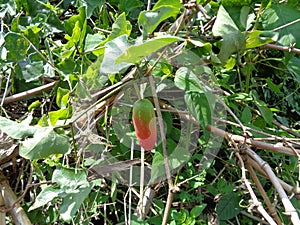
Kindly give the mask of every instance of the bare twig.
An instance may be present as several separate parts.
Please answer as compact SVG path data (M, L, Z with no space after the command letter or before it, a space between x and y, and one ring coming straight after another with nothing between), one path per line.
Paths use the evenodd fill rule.
M275 120L273 121L272 122L272 123L280 128L285 131L286 131L296 137L299 137L300 139L300 133L296 132L285 126L281 124Z
M298 19L297 19L288 23L274 29L271 31L275 32L281 29L283 29L296 23L300 22L300 18Z
M287 193L292 194L298 194L294 196L296 197L299 201L300 199L300 192L298 192L296 188L288 184L279 178L277 178L281 186L285 189ZM266 173L259 165L256 161L249 157L247 157L247 164L251 165L254 169L261 173L261 174L267 178L268 178L267 174Z
M298 54L300 54L300 49L292 47L278 46L280 45L272 44L267 44L261 47L264 47L262 48L272 49L288 52L292 52Z
M3 104L5 105L6 104L13 102L19 101L34 95L42 93L47 91L55 87L55 85L59 82L55 81L53 82L48 84L26 91L10 96L4 99ZM4 96L2 97L4 98Z
M251 177L255 183L257 188L264 200L264 201L266 204L272 217L275 219L277 224L282 224L280 219L275 209L262 186L261 183L258 178L256 174L253 169L253 167L249 164L247 160L245 160L245 165L247 169L250 174Z
M263 149L269 150L280 153L296 156L296 153L291 149L287 147L282 146L278 146L274 144L271 144L260 141L257 141L250 138L246 138L242 136L232 134L213 126L209 125L205 128L209 131L213 133L222 137L227 138L229 137L236 142L244 143L249 144L258 148ZM300 151L300 150L295 150L299 153Z
M235 154L239 160L241 165L242 173L242 182L244 183L248 190L252 200L252 205L251 203L250 209L256 208L261 214L268 222L268 223L272 225L276 225L275 221L272 218L265 210L262 205L258 200L253 190L249 181L246 177L246 171L243 160L238 151Z
M243 149L245 152L247 154L256 161L267 174L274 187L278 193L283 204L285 209L285 214L289 216L290 216L292 224L296 225L300 224L300 220L298 214L296 210L290 201L288 197L283 188L278 181L278 179L272 170L268 163L267 163L250 148L248 146L244 145L243 144Z

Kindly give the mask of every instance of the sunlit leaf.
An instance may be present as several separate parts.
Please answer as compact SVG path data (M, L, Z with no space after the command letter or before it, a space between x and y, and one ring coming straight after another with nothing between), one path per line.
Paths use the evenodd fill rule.
M64 154L68 152L69 150L69 140L67 137L57 134L52 128L46 127L42 127L38 129L38 132L35 132L32 138L29 138L24 141L21 142L20 147L20 155L24 158L33 160L34 159L39 159L46 158L53 154Z
M126 35L122 35L106 43L105 46L106 47L104 56L103 61L100 68L100 73L109 74L118 73L122 70L129 67L129 66L134 64L130 63L124 62L119 63L115 63L116 59L126 51L126 49L132 45L128 41L128 36Z
M42 190L38 195L35 200L34 204L29 208L29 211L33 210L45 205L49 202L56 198L62 193L63 193L63 190L61 189L56 188L52 186L48 186L43 189Z
M275 42L278 38L278 33L269 31L261 31L257 30L249 33L248 33L246 41L246 47L247 49L251 48L255 48L269 43Z
M161 22L170 17L175 17L179 12L179 8L178 8L171 6L160 6L154 10L148 11L143 11L139 14L138 21L139 27L145 37L148 34L153 32Z
M131 46L127 49L126 49L124 53L117 58L115 62L118 63L126 62L135 64L139 62L145 57L151 53L155 52L160 49L174 42L178 41L182 41L182 39L177 37L169 36L165 37L161 37L155 38L138 45Z
M1 117L0 115L0 130L7 134L9 136L15 139L21 139L25 137L34 135L37 131L38 131L39 127L33 126L25 126L24 124L15 122L4 117Z
M61 167L56 169L55 169L52 176L52 181L57 183L59 186L64 187L66 186L67 187L70 189L75 189L80 186L82 185L86 185L88 184L87 179L87 175L86 170L76 170L72 168L69 168Z

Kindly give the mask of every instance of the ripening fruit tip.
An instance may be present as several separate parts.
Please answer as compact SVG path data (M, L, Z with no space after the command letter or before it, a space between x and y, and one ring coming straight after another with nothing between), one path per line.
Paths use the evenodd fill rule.
M152 104L149 100L145 99L141 99L141 100L136 101L133 106L133 121L135 132L141 146L142 147L146 150L150 150L155 146L157 133L156 128L156 119L153 105Z

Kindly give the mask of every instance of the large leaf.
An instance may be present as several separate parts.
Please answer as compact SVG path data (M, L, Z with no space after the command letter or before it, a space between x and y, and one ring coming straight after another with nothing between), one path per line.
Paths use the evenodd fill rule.
M64 154L68 152L69 150L69 140L67 137L57 134L52 128L46 127L41 127L34 133L33 138L29 138L24 141L21 142L20 149L20 156L24 157L24 158L33 160L35 159L39 159L46 158L53 154Z
M18 123L8 119L0 116L0 130L2 131L12 138L16 139L20 139L25 138L25 137L34 135L40 128L38 127L32 126L28 126L22 123Z
M189 69L185 67L181 67L176 71L175 78L174 82L177 87L183 90L188 91L201 91L205 90L201 87L200 81L194 73Z
M53 187L52 185L47 187L43 189L37 197L34 203L29 210L33 210L40 207L45 205L49 202L56 198L61 197L64 199L59 209L61 216L63 220L68 221L73 217L91 190L91 186L87 180L87 174L85 170L79 170L64 168L58 168L53 172L52 181L58 184L60 188Z
M131 32L132 26L130 22L126 20L126 16L125 13L121 13L113 24L112 27L112 31L110 35L108 37L102 44L107 43L105 42L110 41L120 36L125 34L125 35L129 36Z
M11 32L10 32L4 37L5 39L5 47L7 50L6 60L9 61L18 61L23 59L27 53L29 47L29 43L19 34Z
M79 3L79 4L86 7L86 12L87 18L90 18L92 16L94 9L100 6L103 6L105 2L105 0L82 0L77 2Z
M182 41L183 39L173 36L168 36L164 37L160 37L149 40L141 44L132 46L127 49L126 50L123 54L118 57L115 62L118 63L124 62L131 63L135 64L139 62L145 57L150 54L168 45L177 41Z
M185 97L185 101L187 105L189 111L201 125L204 128L209 124L211 124L212 120L212 112L214 108L215 102L215 98L212 93L208 91L203 87L201 82L192 71L187 68L183 67L176 72L175 77L175 84L177 87L186 91ZM204 129L204 132L207 139L208 137L209 133Z
M22 73L23 77L24 78L26 82L30 82L36 80L41 76L44 75L44 66L42 61L35 61L31 62L31 61L27 59L28 60L23 60L20 62L19 63Z
M129 0L131 1L125 0L120 0L119 3L119 7L121 12L125 12L127 14L134 10L135 9L143 6L143 3L139 0Z
M287 25L287 24L296 20L300 18L300 11L295 8L289 7L291 6L280 4L282 5L276 4L274 5L273 5L267 9L265 11L262 15L261 19L262 25L265 30L272 30L280 27L285 26L278 30L279 36L278 43L285 46L288 46L293 43L296 43L296 47L300 48L300 32L299 34L300 26L300 22L289 25Z
M249 7L235 8L237 7L230 8L226 8L221 5L218 12L217 17L212 30L214 35L223 37L223 42L220 50L219 57L222 63L225 63L232 53L245 49L246 38L246 34L245 32L248 27L248 19Z
M180 9L182 6L182 4L180 2L182 1L178 0L161 0L157 1L153 7L153 11L154 10L162 6L166 6L173 7Z
M30 211L45 205L49 202L56 198L62 193L65 191L63 189L59 189L52 186L47 186L40 192L36 198L34 204L29 208L29 212Z
M206 93L199 91L198 92L194 91L190 91L185 94L185 101L188 107L189 112L193 115L196 120L200 123L203 129L203 131L205 135L206 140L208 140L209 136L209 132L205 129L207 125L212 123L212 109L214 106L215 101L212 95L209 100L208 96L213 94Z
M82 187L76 190L71 190L63 199L63 201L59 209L61 218L65 221L70 221L74 216L80 207L83 202L91 191L92 186L85 186L87 187Z
M239 29L232 17L229 13L227 9L226 9L221 5L219 8L216 20L212 29L214 35L217 36L222 36L226 34L229 34L233 32L239 31Z
M78 9L79 14L75 15L74 15L64 22L65 28L66 31L69 36L71 36L76 23L78 22L78 27L83 28L85 22L86 24L86 7L82 7Z
M239 197L237 194L237 193L232 192L222 196L221 200L218 203L216 209L216 211L218 215L220 220L226 220L230 219L234 217L241 211L242 211L241 207L239 205L240 198Z
M139 16L138 19L139 28L140 28L142 32L144 37L148 36L146 35L153 32L161 22L170 17L175 17L179 12L179 8L178 8L171 6L163 6L165 5L158 7L153 10L149 11L142 11Z
M80 186L84 185L85 187L88 183L87 180L87 174L85 170L77 170L69 168L65 168L61 167L62 168L58 168L53 172L52 181L57 183L60 187L67 187L70 189L75 189Z
M246 34L239 31L238 31L228 34L224 34L223 37L223 42L221 47L220 52L218 56L222 63L225 63L231 55L232 54L241 50L244 50L246 46Z
M127 48L131 46L131 45L128 41L128 36L126 35L122 35L106 43L105 46L106 47L104 56L102 64L101 63L100 73L109 74L113 74L118 73L124 69L125 69L132 65L132 63L128 63L124 62L120 63L117 64L115 61L117 58L125 52Z

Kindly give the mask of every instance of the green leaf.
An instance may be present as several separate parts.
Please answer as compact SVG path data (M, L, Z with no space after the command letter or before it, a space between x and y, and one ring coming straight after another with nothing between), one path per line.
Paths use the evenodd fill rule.
M20 147L20 155L24 158L33 160L35 159L39 159L46 158L53 154L64 154L68 152L70 147L69 144L69 140L67 137L59 135L51 128L47 127L41 127L34 133L33 138L29 138L24 141L21 142Z
M260 100L257 100L254 102L256 106L257 106L259 110L262 115L262 116L269 125L271 125L274 119L273 118L273 114L271 110L267 107L266 103L264 103L264 102Z
M269 88L273 91L280 94L281 93L283 92L280 90L282 88L283 84L284 83L279 83L281 84L277 85L274 83L273 82L270 77L267 77L266 81ZM300 82L300 79L299 80Z
M216 213L218 214L220 220L227 220L232 218L239 214L242 210L239 204L240 199L236 192L232 192L224 195L223 195L221 199L217 205L216 209Z
M180 67L176 72L174 82L177 87L183 90L188 91L204 91L204 89L202 88L200 80L197 77L191 70L185 67Z
M154 10L162 6L166 6L173 7L180 9L182 7L182 3L181 5L180 0L160 0L158 1L157 1L153 7L153 11Z
M273 120L273 115L272 111L268 108L266 103L259 99L258 95L256 91L252 91L252 93L251 93L254 100L255 105L256 105L265 121L271 126L274 119Z
M23 60L20 62L19 63L22 73L23 77L24 78L26 82L30 82L36 80L41 76L44 75L44 66L42 61L35 61L31 62L31 61L27 59L28 60Z
M29 48L29 43L19 34L11 32L10 32L6 34L4 38L5 40L5 47L7 51L6 60L10 62L15 61L19 61L23 59L26 55Z
M84 7L82 7L78 9L79 14L75 15L74 15L64 22L66 33L70 36L72 35L73 31L74 28L76 23L78 23L78 25L81 29L82 28L84 27L84 23L86 23L86 8Z
M59 208L60 215L63 221L71 221L72 219L75 215L80 207L91 191L92 187L93 186L89 186L85 187L82 187L76 190L71 190L63 199L63 201Z
M207 204L204 204L200 205L196 205L190 212L190 216L194 218L195 218L201 215L201 214L205 208Z
M34 135L40 128L36 126L27 126L21 123L18 123L8 119L0 116L0 130L2 131L12 138L16 139L20 139L25 138L25 137Z
M191 130L181 133L180 141L178 143L174 141L171 139L167 139L167 149L168 153L169 165L171 170L177 169L181 166L186 164L185 163L191 158L191 154L189 151L190 139L190 134ZM165 165L162 147L160 144L156 149L152 162L151 179L150 183L152 182L156 182L159 177L165 176L166 172L165 167Z
M104 39L104 35L101 35L97 33L95 34L87 34L85 41L84 50L84 52L89 52L95 50L96 47L100 45L100 44Z
M239 31L239 29L235 23L233 19L227 10L221 5L219 8L216 20L212 29L213 34L216 36L222 36L226 34L231 34L231 33Z
M119 8L121 12L126 12L124 13L128 14L135 9L136 9L143 6L143 2L142 2L139 0L129 0L131 1L125 0L120 0L119 3Z
M86 6L86 14L87 18L90 18L92 15L94 10L98 7L100 7L104 5L105 1L103 0L82 0L78 2L81 3L82 6Z
M256 30L249 33L248 32L248 36L246 40L246 49L254 48L259 47L263 45L277 41L278 37L278 33L270 31L262 31Z
M102 63L100 69L100 73L109 74L113 74L118 73L132 65L134 65L131 63L127 63L123 62L118 64L114 61L125 52L127 48L131 46L131 45L128 41L128 36L126 35L122 35L106 43L105 46L106 47L105 52Z
M212 120L212 116L211 112L213 111L215 103L215 98L212 93L211 93L204 88L203 87L201 82L192 71L185 67L182 67L176 71L175 78L174 82L177 87L186 91L185 97L185 101L187 105L189 111L201 125L204 128L209 124L211 124ZM203 129L206 138L210 137L209 136L209 132Z
M56 98L56 102L57 106L63 109L67 107L69 99L70 91L67 89L63 89L65 88L58 87L57 92Z
M264 30L271 30L284 26L276 32L280 33L279 34L279 38L277 42L282 45L287 46L291 44L296 43L295 47L299 48L300 46L300 32L299 34L300 27L300 23L296 23L289 25L287 25L287 24L296 20L300 18L300 13L298 9L282 4L275 4L265 10L261 17L262 27L263 25Z
M117 58L115 62L118 63L126 62L135 64L139 62L148 55L168 45L177 41L182 41L183 39L173 36L168 36L166 37L158 37L144 42L144 43L137 45L131 46L127 49L126 49L124 53Z
M226 62L230 56L234 53L245 49L246 45L246 34L239 31L235 32L233 32L229 34L224 34L223 37L223 42L221 47L220 52L218 56L222 63L226 63Z
M298 57L295 57L291 58L288 62L287 67L289 71L293 76L295 81L299 83L298 84L300 83L300 59Z
M241 116L241 121L246 124L251 122L252 118L252 114L250 109L247 105L243 110Z
M64 190L56 188L52 186L46 186L38 195L36 198L34 204L27 210L29 211L33 210L45 205L49 202L58 197L59 197L60 194L64 192Z
M155 8L155 10L147 11L142 11L139 16L138 19L138 24L140 29L143 34L144 38L145 37L150 33L151 34L157 27L161 22L170 17L175 17L179 12L179 8L178 8L171 6L162 6Z
M72 115L73 109L71 105L70 104L67 108L56 110L58 111L52 111L48 113L50 122L52 126L55 126L58 120L63 119L63 120L66 119L70 118Z
M31 103L28 107L28 111L31 111L37 108L41 105L41 102L38 100L34 101L36 102Z
M81 36L81 28L82 28L78 20L77 22L76 20L75 25L72 32L72 36L70 36L67 34L65 35L65 39L69 40L68 41L68 43L64 46L68 49L71 49L72 47L77 45L79 43Z
M131 31L132 27L129 21L126 20L126 18L125 13L121 13L113 24L112 27L112 31L110 35L108 37L103 44L108 41L110 41L120 36L126 34L124 35L130 36Z
M189 111L200 124L201 124L206 140L208 140L210 133L205 129L207 125L212 123L212 110L214 107L215 100L212 94L198 91L187 91L185 95L185 101L187 105Z
M88 87L88 91L89 90L97 89L103 87L108 80L108 76L106 75L100 74L100 70L102 59L102 57L98 57L98 59L88 67L86 73L84 74L82 79L84 84Z
M81 100L86 99L90 100L92 99L91 92L90 94L89 90L82 81L83 80L79 80L76 87L76 93Z
M52 181L57 183L60 187L66 187L69 189L75 189L80 186L88 186L87 178L87 174L86 170L75 169L71 168L59 167L61 168L58 168L53 171L52 180Z

